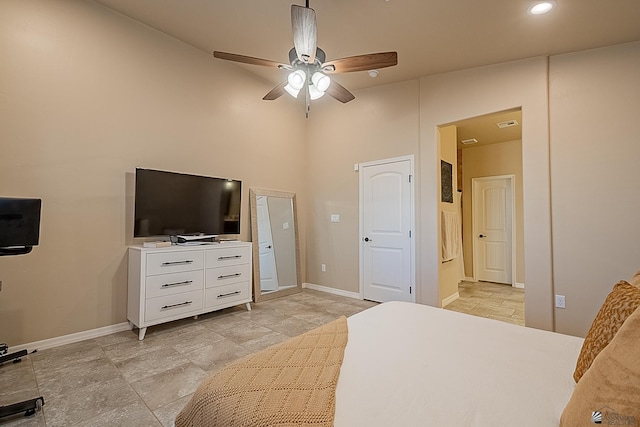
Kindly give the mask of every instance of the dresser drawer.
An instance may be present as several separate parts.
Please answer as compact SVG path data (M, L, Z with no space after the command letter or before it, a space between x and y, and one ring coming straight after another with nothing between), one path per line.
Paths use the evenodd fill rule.
M202 270L191 271L167 274L151 276L146 279L146 299L151 298L185 292L200 290L204 289L204 275Z
M217 268L211 268L206 270L206 288L216 287L238 282L242 282L249 281L251 276L251 272L248 264L243 264Z
M250 282L244 281L245 282L240 282L212 288L206 289L205 294L205 304L207 308L213 308L220 307L222 308L231 306L238 302L247 301L251 299L250 290Z
M145 321L150 322L155 320L177 316L202 309L203 308L202 291L195 291L176 294L147 299L145 303Z
M152 253L147 255L147 262L146 275L148 276L161 274L172 273L202 269L204 264L203 255L203 251L181 251L177 252L173 251L172 252Z
M241 246L237 247L219 247L206 251L206 268L213 268L234 265L246 264L250 262L251 256L250 246Z

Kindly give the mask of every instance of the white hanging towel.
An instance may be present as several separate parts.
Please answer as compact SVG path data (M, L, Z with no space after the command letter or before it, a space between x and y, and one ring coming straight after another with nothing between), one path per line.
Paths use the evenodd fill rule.
M452 260L460 255L461 251L461 245L462 241L461 230L460 216L458 212L442 211L441 216L442 252L442 258L443 262Z

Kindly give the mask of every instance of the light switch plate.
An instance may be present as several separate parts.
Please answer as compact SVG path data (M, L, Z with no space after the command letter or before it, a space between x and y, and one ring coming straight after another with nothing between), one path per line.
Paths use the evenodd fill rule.
M340 215L338 214L332 214L331 217L331 222L334 223L339 223L340 221Z

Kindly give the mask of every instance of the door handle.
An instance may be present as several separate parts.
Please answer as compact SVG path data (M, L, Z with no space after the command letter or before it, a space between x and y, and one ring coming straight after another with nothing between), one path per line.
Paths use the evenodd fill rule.
M372 241L372 239L370 239L367 237L366 236L363 240L366 242Z
M485 238L486 236L482 234L481 234L477 237L481 238Z
M270 245L266 247L266 249L270 249L273 247Z

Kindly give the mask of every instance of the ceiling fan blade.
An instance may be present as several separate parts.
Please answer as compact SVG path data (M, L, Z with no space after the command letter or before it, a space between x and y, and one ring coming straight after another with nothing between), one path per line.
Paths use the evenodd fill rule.
M298 59L304 63L308 63L313 64L315 59L317 44L317 28L315 11L311 8L294 5L291 6L291 17L294 45Z
M213 56L216 58L230 61L244 63L246 64L263 66L274 67L282 69L291 69L290 65L281 63L274 61L230 53L217 51L213 51Z
M333 80L332 81L329 87L325 92L342 103L346 103L356 98L355 96L344 87Z
M278 98L284 94L285 92L284 88L288 82L286 81L275 87L263 97L263 100L274 100Z
M353 56L329 61L322 64L322 69L327 72L341 73L372 70L398 65L397 52L383 52L381 53L376 53Z

